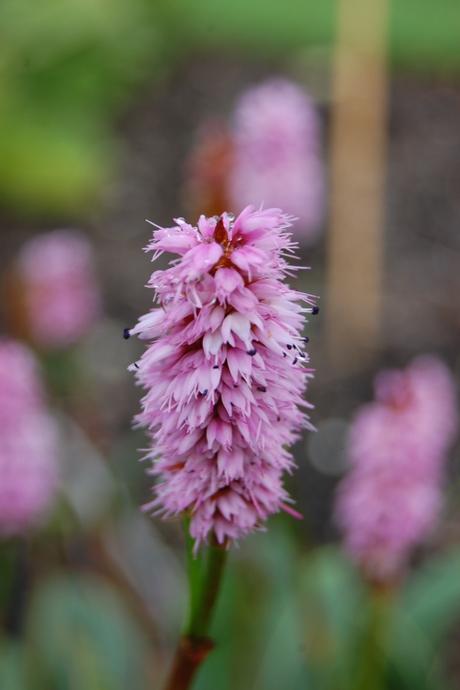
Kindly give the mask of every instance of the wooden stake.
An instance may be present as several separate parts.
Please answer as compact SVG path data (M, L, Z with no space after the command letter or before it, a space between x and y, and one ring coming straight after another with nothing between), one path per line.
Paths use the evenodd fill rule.
M383 218L385 187L385 154L387 135L387 70L386 53L388 0L338 0L338 32L333 79L333 110L331 140L331 209L328 245L328 285L326 317L326 335L329 360L332 370L338 373L369 364L378 349L381 318L381 295L384 245L383 230Z

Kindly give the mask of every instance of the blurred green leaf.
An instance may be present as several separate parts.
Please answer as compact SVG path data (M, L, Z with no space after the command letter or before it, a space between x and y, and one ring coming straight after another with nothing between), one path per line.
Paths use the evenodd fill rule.
M310 45L332 45L335 39L338 5L337 0L324 0L320 2L305 2L301 0L289 0L283 3L264 0L254 0L248 3L243 0L223 0L217 3L212 0L167 0L171 24L176 26L184 46L191 43L222 51L245 50L251 54L258 54L264 57L304 48ZM458 48L458 28L460 24L460 4L455 0L443 0L441 4L432 0L389 0L389 57L394 65L419 70L458 70L460 66L460 52Z
M358 572L333 548L318 550L305 562L303 574L303 604L307 662L311 687L315 690L356 690L358 682L364 682L377 673L371 684L374 690L378 687L402 690L446 690L449 686L444 675L439 650L442 636L460 612L460 554L456 553L434 560L414 574L401 593L393 592L385 596L362 582ZM370 655L376 655L371 664ZM375 641L370 637L375 633Z
M391 690L447 690L449 686L442 672L440 660L433 656L433 651L427 643L427 639L416 630L407 617L395 615L389 639L387 666L387 672L388 684Z
M255 537L259 546L260 567L267 577L265 599L261 607L258 620L254 622L254 635L261 639L254 663L254 690L276 690L281 687L287 687L291 690L304 690L306 672L304 652L302 644L302 612L299 606L298 576L299 556L291 531L292 523L291 519L281 515L273 521L267 534Z
M47 120L34 119L30 111L24 110L17 114L14 110L0 117L0 194L4 203L18 207L24 205L32 211L49 212L78 212L92 204L98 197L102 185L108 174L109 157L105 139L84 128L72 127L64 120L60 120L55 113Z
M0 645L0 688L3 690L28 690L25 673L25 656L23 648L19 642L3 639Z
M305 653L314 689L343 690L350 687L351 680L354 676L357 654L369 621L369 601L366 590L353 566L346 560L338 550L328 547L317 551L305 561L302 574L303 595L302 602L304 629Z
M417 690L445 690L450 686L443 669L443 659L439 654L443 637L460 614L460 551L455 551L432 559L420 569L413 573L395 602L391 633L389 639L390 672L398 688L417 688Z
M291 0L285 3L263 0L253 0L249 2L242 0L223 0L217 3L212 0L166 0L171 24L176 26L180 33L182 46L188 47L192 44L230 52L236 48L245 50L252 55L260 54L266 57L287 50L302 47L310 43L330 42L333 34L334 24L335 0L324 0L320 3Z
M287 687L291 690L304 690L307 673L304 651L302 643L302 622L296 592L291 589L286 589L283 594L270 601L269 608L271 615L271 619L268 630L269 634L260 663L260 669L257 675L254 690L277 690L282 687Z
M146 645L142 634L114 591L104 582L93 577L76 575L49 580L38 589L31 604L27 633L27 638L33 653L33 666L36 676L47 690L124 690L128 687L133 690L142 690L146 687L145 666Z
M403 592L401 602L401 607L407 617L410 617L414 625L427 636L432 644L436 645L448 628L460 615L460 551L456 550L432 559L422 568L414 572Z
M2 46L0 61L0 197L4 204L15 207L22 212L44 212L48 215L70 213L74 215L84 213L98 197L109 174L115 140L112 130L112 123L118 108L126 104L133 87L152 72L158 61L162 41L155 17L155 7L145 0L67 0L57 3L52 0L40 0L32 12L29 0L4 0L0 5L0 26Z
M458 72L460 65L459 34L460 20L460 3L456 0L443 0L439 3L434 0L392 0L390 4L389 29L390 39L390 57L395 65L420 71L427 71L437 70Z
M144 0L63 0L59 3L49 0L41 0L35 12L31 12L29 0L3 0L0 6L0 21L4 38L2 55L4 64L12 71L25 90L32 89L35 99L49 105L49 98L58 99L64 96L78 106L94 107L106 106L108 98L115 97L121 88L132 82L148 67L148 59L152 59L157 52L160 39L152 6Z

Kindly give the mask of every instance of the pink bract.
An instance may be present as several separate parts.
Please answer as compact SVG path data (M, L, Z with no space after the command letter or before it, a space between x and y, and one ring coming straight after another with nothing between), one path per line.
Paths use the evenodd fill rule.
M311 313L316 298L288 288L283 279L293 271L286 260L295 250L289 234L290 218L277 209L255 211L249 206L234 220L230 214L209 218L201 216L196 227L178 218L174 227L156 229L147 250L157 256L165 251L180 255L167 269L154 272L149 282L159 306L142 317L130 333L152 341L137 364L133 365L138 382L147 390L137 422L148 429L152 445L148 456L152 461L151 473L157 477L154 500L146 507L170 516L185 514L190 515L190 532L198 545L212 536L221 544L226 544L260 527L267 517L291 501L282 483L283 474L295 466L287 447L296 440L302 427L311 427L303 394L312 375L301 334L306 314Z

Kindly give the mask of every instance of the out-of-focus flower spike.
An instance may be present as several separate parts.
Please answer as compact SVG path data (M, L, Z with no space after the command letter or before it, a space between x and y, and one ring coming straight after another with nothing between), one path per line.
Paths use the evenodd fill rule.
M100 294L96 280L92 248L83 234L74 230L56 230L33 238L24 244L16 261L14 289L18 294L21 314L10 314L13 325L19 317L25 333L38 347L52 349L69 347L85 335L99 315L101 304Z
M442 485L447 451L457 431L458 417L455 390L450 373L441 361L431 356L418 358L404 370L384 371L377 376L375 383L376 401L363 407L356 416L350 430L348 448L350 471L339 486L336 509L338 521L344 533L346 549L371 577L382 580L397 576L404 567L414 546L421 542L435 526L442 501Z
M36 525L45 515L51 504L56 489L58 477L58 437L56 424L46 408L37 365L33 354L23 345L12 340L0 339L0 535L4 537L20 534Z
M312 243L320 232L324 205L324 176L321 158L320 127L319 119L312 101L299 86L284 79L275 79L247 90L241 97L237 105L233 125L233 161L229 174L229 197L234 208L241 208L250 203L281 207L295 218L291 218L296 235L304 243ZM267 212L267 224L272 220Z

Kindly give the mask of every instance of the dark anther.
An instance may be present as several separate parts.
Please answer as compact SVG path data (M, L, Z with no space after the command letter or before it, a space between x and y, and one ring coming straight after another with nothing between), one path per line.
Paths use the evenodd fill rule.
M286 352L283 351L283 357L286 357L287 356Z
M266 392L267 391L267 387L263 386L258 386L257 389L262 392Z
M279 415L277 418L278 423L280 420L281 422L281 418Z
M304 342L307 343L310 341L310 338L307 336L303 338Z
M127 340L128 339L130 338L130 328L124 328L123 331L123 338Z
M219 369L219 365L213 365L213 369Z
M312 309L312 315L316 315L318 314L320 310L318 306L314 306Z
M139 369L139 366L137 362L135 362L134 365L135 368L138 369Z
M247 351L247 354L252 357L253 356L255 356L257 351L253 347L253 349Z
M204 390L199 392L199 395L202 397L206 396L208 393L208 389L206 389Z
M298 359L296 356L293 360L292 364L295 365L297 363Z
M234 384L234 388L238 387L238 383L234 383L233 386Z
M290 350L292 349L292 345L291 344L287 344L287 349Z

